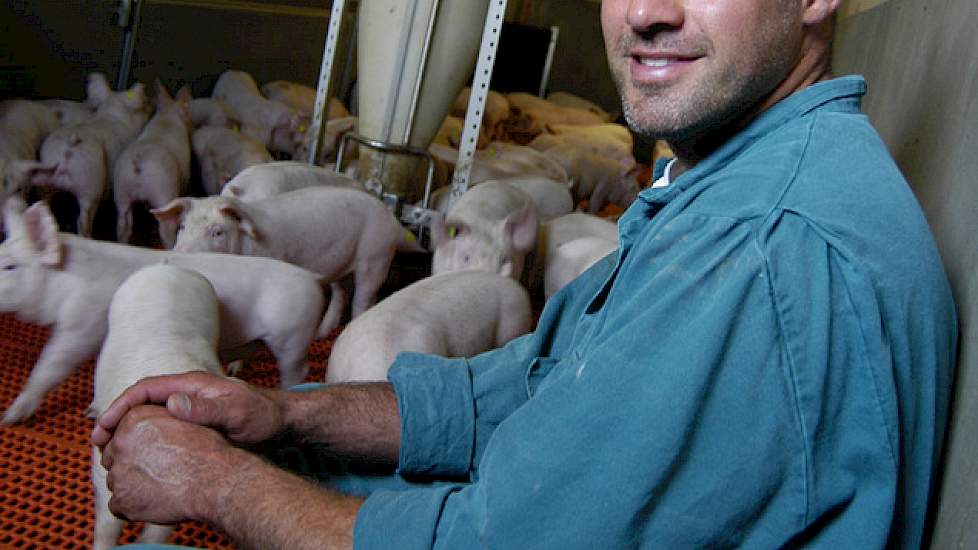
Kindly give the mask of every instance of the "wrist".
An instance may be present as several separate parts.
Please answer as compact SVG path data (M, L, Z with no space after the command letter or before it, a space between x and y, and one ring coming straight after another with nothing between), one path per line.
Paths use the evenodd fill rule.
M191 519L211 524L222 524L222 518L230 517L231 508L238 499L247 497L241 493L253 488L254 480L261 475L262 469L270 466L257 456L238 447L228 446L214 460L208 474L195 485L196 489L191 498ZM217 475L212 474L219 471Z

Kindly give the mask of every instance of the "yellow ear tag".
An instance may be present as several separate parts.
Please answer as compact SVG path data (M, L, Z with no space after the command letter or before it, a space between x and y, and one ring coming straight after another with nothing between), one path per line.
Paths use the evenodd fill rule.
M457 232L457 228L451 226L448 230L448 234L450 238L455 238Z
M231 128L233 131L237 132L241 129L240 128L239 124L233 124Z
M127 91L127 96L129 99L133 99L135 94L134 93L134 92L130 90L131 91Z
M307 129L305 126L301 126L298 128L298 132L301 133L305 133Z
M414 243L416 239L415 235L409 231L405 231L405 241L408 243Z

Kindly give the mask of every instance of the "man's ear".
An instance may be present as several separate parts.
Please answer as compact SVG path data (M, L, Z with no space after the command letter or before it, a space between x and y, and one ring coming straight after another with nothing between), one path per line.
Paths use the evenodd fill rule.
M805 24L811 26L820 24L831 19L832 15L840 5L841 0L804 0L804 9L802 19Z

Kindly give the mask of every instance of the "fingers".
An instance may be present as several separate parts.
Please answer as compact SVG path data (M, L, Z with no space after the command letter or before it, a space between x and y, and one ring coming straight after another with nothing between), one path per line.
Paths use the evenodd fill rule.
M175 393L170 395L166 402L167 410L174 416L182 420L211 427L225 427L228 409L222 403L220 398L190 396L184 393Z
M93 444L100 447L106 444L120 421L131 408L144 404L164 404L172 393L193 393L199 389L219 379L215 376L207 373L190 373L146 378L138 382L124 391L97 419L92 435Z

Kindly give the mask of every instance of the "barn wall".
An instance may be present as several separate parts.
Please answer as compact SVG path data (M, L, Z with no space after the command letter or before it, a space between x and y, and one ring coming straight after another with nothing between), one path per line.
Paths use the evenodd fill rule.
M978 548L978 332L978 113L978 35L974 28L978 18L978 2L968 0L852 0L841 14L834 59L837 73L862 73L870 85L864 108L881 133L921 203L933 229L949 275L959 311L961 345L951 429L946 449L945 465L932 548Z

